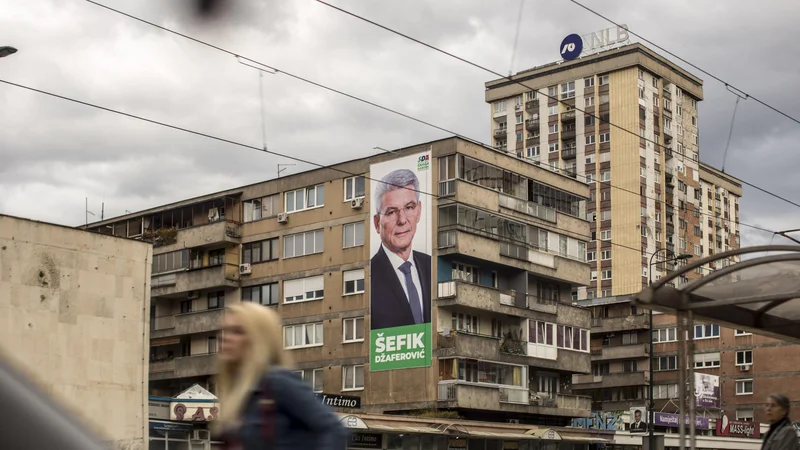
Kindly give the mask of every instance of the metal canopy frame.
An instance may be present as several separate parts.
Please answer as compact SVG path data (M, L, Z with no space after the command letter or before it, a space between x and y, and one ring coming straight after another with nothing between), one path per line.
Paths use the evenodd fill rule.
M676 316L678 341L678 368L688 368L679 370L679 403L680 417L685 417L685 407L689 410L688 424L683 420L679 420L679 449L685 449L686 425L689 432L689 448L695 449L695 438L696 400L694 392L694 363L686 360L694 356L694 321L698 320L800 344L800 245L769 245L736 249L709 256L690 263L672 272L633 296L632 304ZM676 288L670 285L673 280L709 263L726 260L731 257L758 253L765 254L716 270L708 275Z

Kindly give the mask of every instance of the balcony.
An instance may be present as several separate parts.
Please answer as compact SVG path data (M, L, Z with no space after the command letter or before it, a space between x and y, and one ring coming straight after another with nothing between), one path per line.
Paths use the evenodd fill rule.
M153 275L151 279L151 298L156 297L174 296L194 290L203 290L215 288L231 288L238 287L239 279L238 266L234 264L222 264L220 265L208 266L182 270L177 272Z
M530 130L537 129L541 128L540 127L540 120L538 119L527 119L525 123L526 123L526 128Z
M526 102L525 104L525 108L527 111L538 110L540 105L539 101L540 100L536 99L535 100L531 100Z
M518 212L550 222L557 223L556 212L554 209L542 206L536 203L520 199L500 192L498 201L501 208L505 208L512 209Z
M437 306L448 306L457 305L479 310L514 316L522 316L527 308L527 296L523 293L517 293L513 291L503 292L497 289L463 281L453 280L438 283ZM555 315L557 306L553 305L551 310L545 311Z
M217 248L241 243L240 224L231 221L221 220L216 222L177 230L170 228L157 230L149 233L145 233L143 240L153 243L154 254L159 254L187 248L197 249L204 248Z
M225 309L219 308L205 310L154 318L151 322L151 339L200 333L215 331L220 329Z
M576 158L577 150L575 147L570 147L562 149L561 154L562 159L567 160Z
M564 122L569 122L574 121L576 117L576 113L575 110L572 110L561 113L561 121Z
M665 89L662 90L663 97L667 99L671 99L672 98L670 90L665 88Z
M169 360L150 363L150 381L159 380L205 376L214 375L216 372L216 353L207 353L184 357L180 357Z
M649 381L649 373L642 371L640 372L628 372L600 375L573 375L572 382L572 387L574 390L595 389L600 389L620 387L648 385Z
M509 129L505 128L494 129L494 137L499 138L505 137L507 134Z
M576 131L574 127L575 126L567 128L566 127L562 130L561 137L562 140L566 140L575 139L576 135Z
M592 350L591 355L592 361L617 360L620 359L640 359L648 357L649 353L648 344L632 344L628 345L604 346L598 350Z
M615 333L638 330L645 330L649 329L649 314L640 314L630 316L607 318L592 318L592 334Z
M528 388L482 384L470 384L451 381L444 381L439 383L439 407L502 411L511 413L574 417L589 416L591 409L591 397L557 394L531 392Z
M589 285L589 273L586 262L581 260L577 257L569 257L548 252L537 250L523 242L503 240L496 236L480 230L470 228L460 225L453 225L439 228L439 255L461 254L525 270L544 277L561 279L574 284ZM447 248L443 247L442 239L447 239Z

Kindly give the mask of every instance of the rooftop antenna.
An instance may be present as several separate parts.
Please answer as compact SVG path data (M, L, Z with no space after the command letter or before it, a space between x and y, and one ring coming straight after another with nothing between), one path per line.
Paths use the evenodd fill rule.
M88 210L88 197L86 197L85 200L85 224L87 228L88 226L88 215L90 215L90 214L94 217L96 217L96 215L92 212Z
M259 85L261 117L262 139L263 150L267 151L265 120L263 88L263 75L265 72L269 74L278 74L277 70L273 68L256 62L245 57L237 56L237 61L241 64L257 70L259 71Z
M291 166L296 166L296 164L277 164L277 176L280 177L282 172L286 170L286 167Z

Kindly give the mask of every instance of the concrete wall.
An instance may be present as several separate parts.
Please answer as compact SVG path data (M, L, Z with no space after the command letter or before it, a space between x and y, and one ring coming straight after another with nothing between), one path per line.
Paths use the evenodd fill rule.
M132 450L144 448L147 428L147 373L149 290L152 250L150 244L0 215L0 346L28 372L44 391L71 407L78 416L101 436L116 443L116 447Z

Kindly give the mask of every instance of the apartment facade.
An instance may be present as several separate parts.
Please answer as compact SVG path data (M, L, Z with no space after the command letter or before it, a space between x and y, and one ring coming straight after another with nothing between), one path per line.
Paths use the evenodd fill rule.
M590 187L572 178L547 170L507 153L451 138L171 204L89 225L93 231L153 241L150 395L170 397L196 383L215 393L213 374L224 304L252 300L278 309L285 326L284 346L290 351L299 374L321 394L359 400L355 412L399 414L433 410L456 411L462 418L565 426L571 418L589 415L590 398L573 394L569 388L572 375L590 372L590 312L570 304L572 290L589 284L589 266L585 258L590 225L585 216ZM379 239L373 230L374 202L371 193L370 167L418 153L428 161L433 192L422 192L420 200L432 204L432 360L430 366L382 371L370 371L370 239Z
M590 285L573 293L576 300L626 295L637 292L649 282L650 255L663 248L679 253L690 251L696 244L703 245L701 223L706 213L700 206L702 191L700 175L697 107L703 96L701 80L641 45L633 44L574 60L549 64L518 73L509 79L486 82L486 100L491 106L490 124L496 148L589 184L591 194L586 216L590 222L588 257L591 268ZM666 273L667 268L655 264L652 276L657 279Z
M46 394L65 406L67 411L114 449L146 449L147 423L147 339L151 246L140 242L92 233L68 227L8 216L0 215L0 315L4 320L0 333L0 346L2 357L15 365Z

